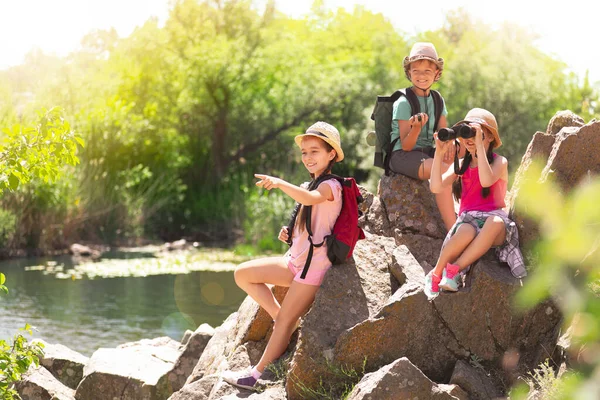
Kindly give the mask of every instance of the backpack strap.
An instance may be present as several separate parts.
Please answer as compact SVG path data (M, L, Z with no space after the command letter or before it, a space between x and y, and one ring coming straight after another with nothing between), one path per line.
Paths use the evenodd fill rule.
M443 111L444 105L444 101L441 95L438 91L434 90L430 90L433 98L435 114L435 121L434 125L433 132L436 132L438 129L439 121L441 117Z
M413 116L421 112L420 108L420 104L417 96L414 92L411 87L405 89L405 95L411 107L411 116Z
M308 239L310 244L308 253L306 261L301 274L301 279L305 279L307 273L311 263L313 254L313 247L321 247L325 244L325 240L318 244L314 244L312 240L313 233L311 224L312 216L312 206L307 206L305 216L305 225L308 235ZM326 174L319 177L311 183L312 190L316 189L321 183L332 178L337 180L343 185L344 179L336 175L330 174Z
M416 95L410 87L404 89L400 89L393 93L389 98L390 101L395 102L402 96L406 97L408 101L411 108L411 117L419 113L420 113L420 105L418 99ZM390 162L391 154L397 142L398 142L400 138L399 136L391 141L387 149L386 154L384 161L384 165L385 175L389 177L390 171ZM393 115L392 117L392 124L393 122Z

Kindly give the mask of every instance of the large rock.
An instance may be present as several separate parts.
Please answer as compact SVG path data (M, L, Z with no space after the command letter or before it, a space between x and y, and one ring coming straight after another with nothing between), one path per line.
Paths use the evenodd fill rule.
M556 135L562 128L567 127L579 127L584 125L584 120L579 116L575 114L569 110L563 110L557 112L552 118L549 123L547 127L546 133L549 135Z
M542 182L546 181L551 175L558 184L562 193L566 194L583 181L600 173L600 154L597 150L600 145L600 123L595 121L583 126L564 126L555 136L537 132L523 157L521 165L516 174L514 183L511 189L511 196L509 204L515 221L519 229L521 243L526 248L539 237L539 227L527 217L527 210L514 209L520 188L528 183L523 176L530 168L534 159L540 159L543 166L541 176L532 178Z
M51 344L39 339L38 341L44 344L44 355L40 360L40 364L44 367L61 382L72 389L76 389L83 377L83 370L89 359L89 358L60 344Z
M185 384L180 390L171 395L168 400L207 400L210 398L211 392L220 380L220 376L217 374L213 374L209 375L206 375L200 379L193 382Z
M226 370L235 370L242 369L257 362L267 341L272 328L273 322L269 315L252 299L248 296L241 305L237 313L231 314L223 324L215 330L214 334L208 343L193 371L187 380L187 384L200 380L203 376L222 372ZM235 363L231 356L240 345L248 342L253 343L248 346L249 352L249 362ZM273 291L277 299L281 304L287 292L287 288L274 287Z
M215 329L207 324L202 324L188 337L185 338L185 344L183 349L172 369L168 374L167 378L173 392L177 391L181 389L192 372L207 344L214 334Z
M295 352L290 363L286 384L289 399L301 399L307 396L307 389L318 389L322 380L333 386L340 377L335 375L331 364L333 349L339 335L346 330L377 313L391 294L392 286L388 270L392 263L393 239L367 234L367 239L358 242L354 252L355 264L351 263L334 267L330 269L309 312L305 316Z
M394 400L419 399L460 400L467 400L468 398L465 392L454 385L438 385L433 382L426 376L413 364L406 358L401 358L376 371L365 375L361 380L354 388L347 398L349 400Z
M60 382L47 370L43 367L31 368L22 376L22 380L16 384L16 389L23 400L75 400L75 391Z
M390 236L390 222L388 218L386 209L379 196L376 196L360 186L361 194L364 200L359 206L359 207L363 214L359 219L359 226L361 226L365 232L368 232L375 235L386 236Z
M542 132L537 132L529 144L523 157L520 165L516 172L514 181L510 191L507 194L506 203L511 215L519 230L519 237L521 246L527 248L533 245L539 236L539 229L536 223L527 217L525 213L515 211L515 201L521 187L526 184L526 175L532 166L533 162L537 160L537 162L546 165L549 156L552 150L556 137Z
M418 261L414 257L407 247L402 245L393 250L393 262L390 268L390 272L396 279L401 286L409 282L420 286L424 285L426 272Z
M466 361L459 360L456 364L451 378L450 383L458 385L468 393L470 399L475 400L483 400L494 399L502 397L502 393L496 387L492 380L488 377L483 369L478 369L469 365Z
M138 342L126 344L114 349L108 348L101 348L94 352L84 370L84 377L77 389L76 394L76 400L97 400L100 392L105 399L124 398L132 400L163 400L169 397L173 391L169 384L167 375L172 369L180 354L180 343L167 337L150 340L143 340Z
M389 231L385 232L385 236L394 236L395 229L399 229L401 233L407 233L418 234L442 239L445 237L446 231L435 200L435 196L430 192L428 181L420 181L401 175L392 174L391 176L382 176L378 189L378 194L385 210L390 224Z
M407 357L430 378L439 382L448 381L457 360L476 356L492 368L502 369L502 362L507 352L517 352L519 372L531 370L548 356L544 349L552 349L556 343L561 321L561 314L555 305L548 301L527 312L520 312L512 308L512 300L520 285L505 264L485 261L477 263L470 275L469 286L456 293L443 293L432 302L428 302L420 286L409 281L395 293L380 313L343 333L336 344L335 361L350 368L360 368L366 357L366 371L373 371L401 357Z
M419 263L426 263L431 266L435 266L441 250L443 239L435 238L423 235L406 233L403 233L397 228L394 235L396 246L405 245L413 256L416 258Z
M407 283L397 290L380 312L372 318L367 319L340 335L335 348L335 362L349 369L360 370L364 364L366 372L371 372L402 357L407 357L429 377L438 382L448 379L456 359L466 357L468 353L445 328L444 323L426 297L421 286L411 283Z
M566 194L581 182L583 178L600 173L600 152L597 151L600 145L600 122L593 122L579 128L564 128L558 133L546 166L543 171L541 179L546 180L548 176L552 174Z

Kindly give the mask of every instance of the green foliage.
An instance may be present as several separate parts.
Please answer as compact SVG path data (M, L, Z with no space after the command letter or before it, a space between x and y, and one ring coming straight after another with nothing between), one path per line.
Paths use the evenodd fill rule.
M560 398L590 398L591 393L600 393L600 381L596 378L600 372L600 360L597 350L600 346L600 298L590 289L600 281L600 210L597 205L597 200L600 196L600 178L593 179L576 188L570 193L563 195L561 189L552 181L551 176L543 181L537 180L543 174L540 164L531 164L523 181L528 183L520 189L516 205L518 210L525 213L539 224L541 238L534 251L537 256L537 266L517 299L520 306L531 307L549 296L555 297L565 317L567 326L573 326L572 349L580 349L575 367L579 374L573 375Z
M322 2L315 2L309 14L295 19L276 10L275 2L255 2L247 0L174 0L164 27L152 18L127 37L120 38L114 29L89 33L82 40L80 49L64 59L37 51L28 54L23 65L0 72L0 125L10 126L33 117L32 112L45 104L61 104L74 129L84 138L87 146L76 154L82 165L53 188L46 187L43 179L53 177L53 171L41 171L41 180L32 182L44 198L36 201L36 189L14 195L36 205L21 215L16 199L3 199L17 217L18 233L12 245L42 245L54 233L33 234L26 221L43 220L49 226L58 226L55 236L110 242L129 241L143 236L170 239L186 236L205 241L248 237L264 249L277 248L276 232L261 224L262 214L246 212L258 195L242 191L254 183L253 173L262 172L295 180L305 173L296 161L293 137L317 120L325 120L340 128L346 159L334 172L355 177L374 191L381 171L372 168L372 149L364 145L364 132L373 127L369 115L376 96L408 85L400 62L415 40L432 40L447 64L437 87L448 101L449 123L459 120L473 106L488 108L497 116L504 145L500 150L514 169L535 131L543 129L556 110L568 108L587 119L596 115L598 91L587 79L565 74L565 64L537 50L534 36L522 28L506 25L491 30L461 10L449 12L444 28L410 37L396 30L388 19L363 8L328 10ZM4 187L21 183L19 166L11 165L15 173L5 174Z
M62 116L62 110L58 108L53 108L48 111L44 110L40 112L38 124L31 126L24 126L17 124L3 130L4 136L0 145L0 194L5 190L16 190L19 185L28 182L34 177L40 178L45 182L53 181L57 179L59 171L63 164L75 165L80 162L76 154L77 146L83 146L83 139L75 134L71 129L70 125Z
M4 294L8 294L8 289L4 284L6 280L6 278L4 274L2 273L0 273L0 291L4 293Z
M434 41L439 54L445 59L445 69L439 84L439 89L447 101L449 124L461 120L470 108L477 107L488 109L496 116L503 145L498 151L509 159L509 167L516 168L535 131L545 131L548 122L557 110L570 109L578 112L585 97L592 94L588 92L574 93L579 90L571 75L564 74L567 65L539 51L534 44L536 37L524 28L506 23L495 29L476 21L463 8L448 14L446 25L441 31L427 32L421 35L422 39Z
M287 225L295 202L288 196L280 190L267 191L265 190L258 190L255 186L244 190L246 194L246 217L244 225L245 238L247 242L254 244L261 251L272 251L281 252L288 246L280 241L278 237L281 227Z
M39 358L43 356L43 350L44 346L41 342L28 343L27 339L23 336L20 332L25 332L32 336L32 327L27 323L25 327L20 329L19 333L15 334L11 344L4 340L0 340L0 399L7 400L20 399L20 397L15 389L15 383L21 380L22 375L28 370L31 365L39 366ZM4 286L5 278L4 274L0 273L0 292L8 293L8 289Z
M11 210L0 209L0 248L6 248L9 244L15 233L16 225L17 220L15 215Z

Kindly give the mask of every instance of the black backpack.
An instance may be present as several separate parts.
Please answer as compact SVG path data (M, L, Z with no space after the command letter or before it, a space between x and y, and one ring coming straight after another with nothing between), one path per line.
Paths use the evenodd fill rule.
M376 103L372 113L371 118L375 123L375 143L369 143L375 146L374 165L384 169L386 175L389 175L389 167L390 157L394 147L399 137L391 141L391 127L393 112L393 105L401 96L405 96L411 106L411 116L421 112L418 98L411 88L406 88L398 90L389 96L377 96ZM433 98L435 119L433 132L437 131L439 120L442 114L444 101L439 92L435 90L430 91ZM370 131L368 135L374 135Z
M325 236L323 242L315 244L312 240L312 230L311 226L312 206L306 206L307 211L305 214L305 224L308 234L308 238L311 245L309 251L301 276L304 279L310 266L314 247L320 247L327 242L327 255L332 264L341 264L351 257L357 241L365 238L364 232L358 225L358 217L363 214L359 209L358 205L363 201L361 194L353 178L346 178L331 174L325 174L311 181L307 190L313 190L317 188L321 182L330 179L335 179L341 184L342 190L342 208L330 235ZM291 247L292 241L292 234L301 205L297 203L293 211L288 227L288 243Z

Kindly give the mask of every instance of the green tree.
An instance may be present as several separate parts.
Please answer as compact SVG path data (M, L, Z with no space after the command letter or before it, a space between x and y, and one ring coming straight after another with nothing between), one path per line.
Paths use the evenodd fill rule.
M55 108L48 111L41 112L38 123L32 126L23 126L17 123L11 128L4 130L0 150L0 193L8 190L13 191L17 189L20 184L26 183L35 177L44 181L55 181L63 164L75 165L79 162L76 154L77 146L83 146L83 140L72 132L69 124L62 118L61 109ZM32 364L39 365L39 359L43 354L43 345L36 343L30 344L21 333L17 333L11 343L0 339L0 395L3 400L11 400L19 397L15 389L15 384ZM8 289L4 284L6 280L5 275L0 272L0 291L7 295ZM27 324L22 330L31 334L31 327Z
M506 23L494 29L475 20L464 10L460 9L448 14L445 26L437 31L424 33L419 37L435 42L439 53L445 60L445 71L440 82L440 89L447 101L449 124L458 121L474 106L489 109L497 118L503 143L500 152L508 158L511 169L516 168L532 136L538 131L545 131L547 123L556 111L563 109L576 109L581 102L574 93L572 77L565 73L566 64L538 50L534 43L536 36L522 27Z
M44 346L41 342L28 343L26 338L20 333L16 333L11 343L4 340L0 340L0 399L5 400L21 399L15 388L15 384L21 380L23 374L28 370L31 365L39 366L39 358L43 356L43 350ZM0 273L0 293L8 294L8 289L4 284L6 280L4 273ZM31 326L27 324L19 331L32 334Z

